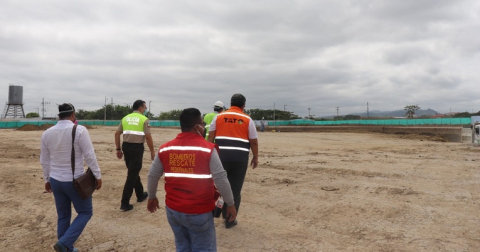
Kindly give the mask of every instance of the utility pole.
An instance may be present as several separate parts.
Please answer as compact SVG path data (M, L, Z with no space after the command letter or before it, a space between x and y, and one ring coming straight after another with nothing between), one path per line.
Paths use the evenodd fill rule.
M149 101L149 106L148 107L149 111L151 111L151 101ZM152 113L150 113L150 114L151 114ZM147 115L148 115L148 114L147 113Z
M285 103L284 108L284 112L287 110L285 109L287 105Z
M104 125L106 125L106 108L107 98L105 95L105 99L104 114Z
M367 101L367 118L369 118L369 104Z
M339 107L336 107L337 114L337 118L339 115Z
M276 126L275 113L275 102L274 105L274 109L273 114L274 126Z
M41 102L42 106L42 120L45 116L45 111L46 111L45 107L46 103L48 106L49 102L45 102L43 97L42 99L42 104Z
M111 97L111 106L112 110L111 115L111 120L114 120L114 113L115 115L114 111L113 102L113 97Z
M311 108L308 108L308 119L313 119L313 117L316 116L310 113Z

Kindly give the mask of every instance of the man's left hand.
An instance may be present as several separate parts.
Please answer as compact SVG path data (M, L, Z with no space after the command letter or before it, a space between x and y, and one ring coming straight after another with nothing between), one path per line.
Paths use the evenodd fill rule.
M148 211L152 213L153 213L158 209L160 208L159 205L158 199L156 198L152 199L148 199L147 206Z
M50 182L46 182L45 185L45 191L49 193L51 193L52 192L51 187L51 186Z
M117 150L116 153L117 158L120 159L123 157L123 152L121 150Z
M253 157L251 161L251 165L254 170L258 165L258 157Z

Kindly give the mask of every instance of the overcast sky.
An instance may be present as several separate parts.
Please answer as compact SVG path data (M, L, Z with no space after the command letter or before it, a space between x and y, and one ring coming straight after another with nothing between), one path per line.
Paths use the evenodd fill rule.
M456 112L478 112L480 106L480 0L413 0L391 1L362 0L340 1L285 1L281 0L263 1L162 1L156 0L123 1L1 0L0 18L0 101L3 106L8 102L9 85L23 86L24 113L42 111L42 100L46 105L46 116L58 114L57 103L72 102L77 109L98 110L107 102L121 105L132 104L135 99L145 100L152 114L196 106L203 113L211 112L215 101L221 100L229 107L231 94L242 93L247 97L246 108L277 109L291 111L300 116L314 115L318 117L338 114L361 113L370 110L401 110L407 105L418 105L423 109L431 108L441 113Z

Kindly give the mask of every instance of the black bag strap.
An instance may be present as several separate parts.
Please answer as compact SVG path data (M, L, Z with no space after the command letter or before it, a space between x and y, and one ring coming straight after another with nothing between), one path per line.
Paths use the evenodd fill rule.
M75 138L76 130L77 125L76 124L73 126L72 133L72 141L71 158L72 175L72 180L74 180L73 177L74 179L75 162L75 157L74 142Z

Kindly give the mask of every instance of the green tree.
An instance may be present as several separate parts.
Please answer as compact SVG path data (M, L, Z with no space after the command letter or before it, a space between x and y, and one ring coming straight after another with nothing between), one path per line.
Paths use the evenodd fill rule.
M300 117L296 115L289 111L275 110L251 109L246 109L245 112L247 114L254 120L262 120L260 119L264 118L267 120L286 120L299 119ZM275 113L275 118L273 118L273 117Z
M31 112L27 114L26 117L27 118L36 118L40 117L39 114L34 112Z
M406 110L406 117L409 118L413 118L414 115L416 110L418 110L421 108L417 105L408 105L404 107L404 110Z
M357 115L346 115L344 118L344 120L360 120L361 118L361 116Z
M94 112L90 111L82 110L84 109L79 109L79 110L75 112L76 116L77 119L82 120L91 120L95 119L93 115Z
M165 112L161 112L158 118L158 120L178 120L180 119L180 115L182 111L183 110L170 110L172 111Z
M475 113L463 112L457 113L451 116L454 118L464 118L473 116L477 116L480 115L480 111Z
M104 120L106 116L107 121L108 120L121 120L123 117L132 112L131 108L128 106L124 106L116 105L114 106L110 104L109 104L97 110L93 111L88 111L80 109L76 112L76 115L77 119L82 120Z

